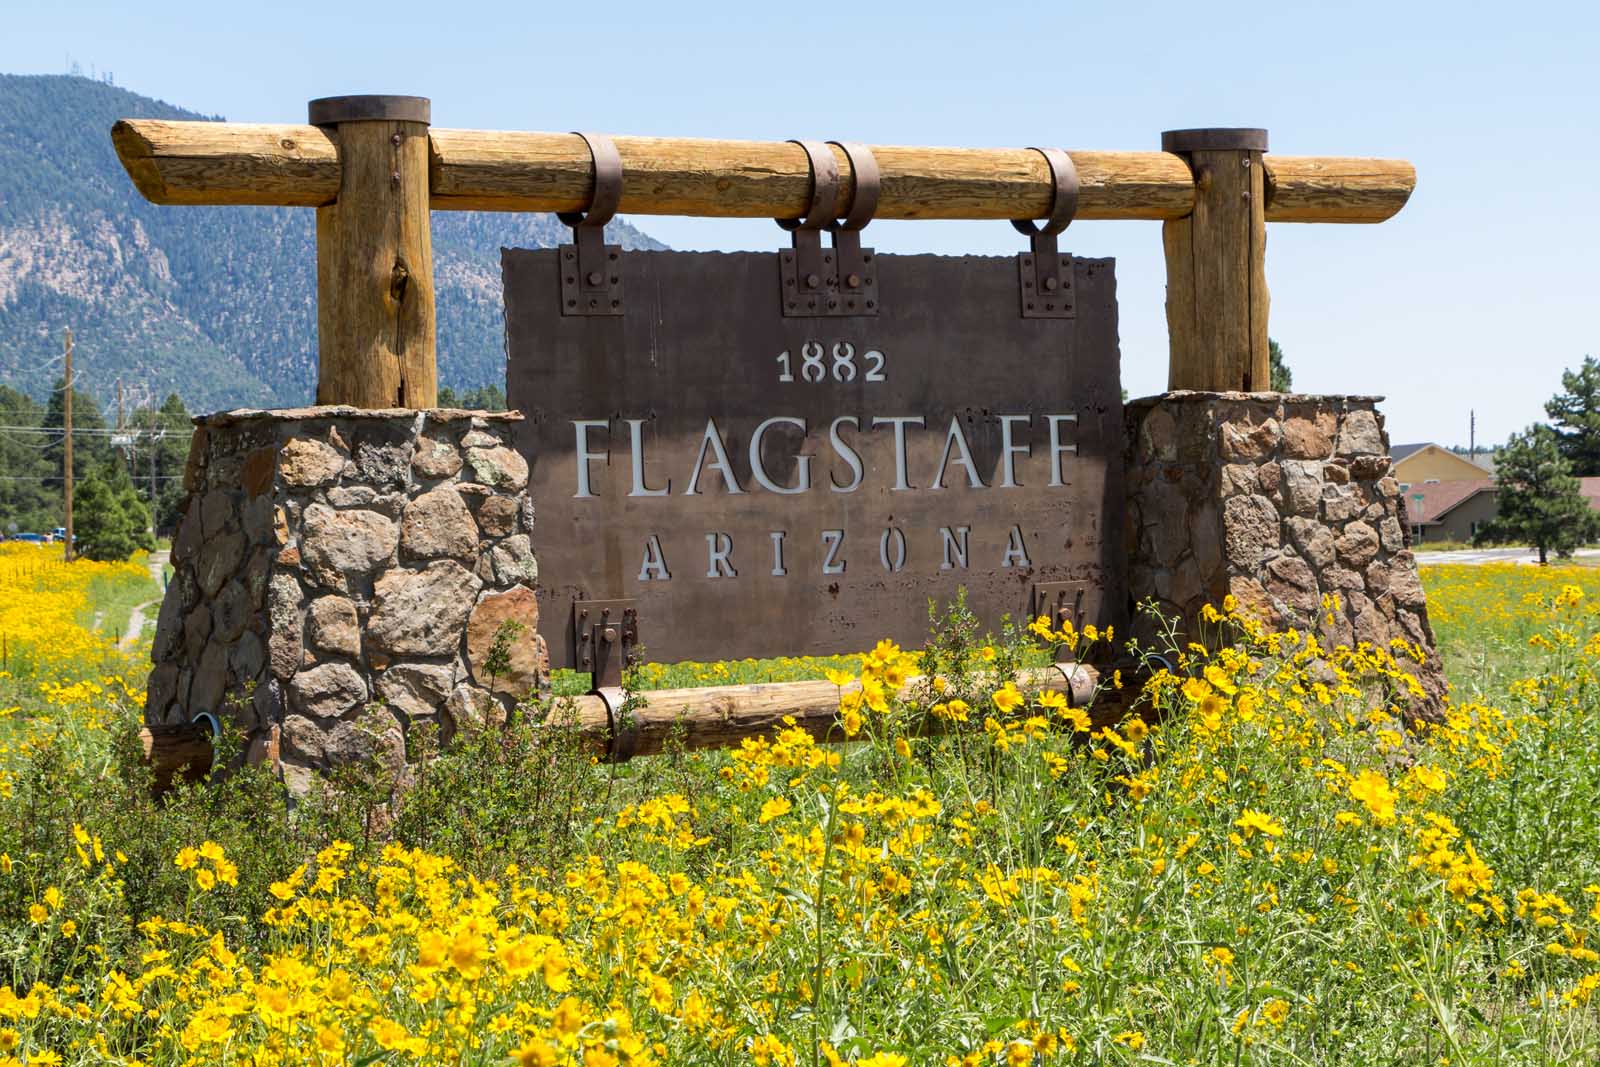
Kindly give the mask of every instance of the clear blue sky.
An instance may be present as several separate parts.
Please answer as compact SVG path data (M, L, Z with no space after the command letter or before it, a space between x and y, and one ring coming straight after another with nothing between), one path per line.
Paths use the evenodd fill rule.
M1477 409L1480 441L1497 441L1539 417L1563 370L1600 349L1600 8L1588 2L1251 4L1135 3L1024 3L819 5L647 3L305 3L9 3L0 43L0 71L59 74L74 60L135 91L240 121L303 121L308 98L344 92L400 92L431 96L436 125L781 139L804 136L886 143L1153 149L1167 127L1265 125L1277 153L1405 157L1418 167L1419 187L1400 216L1379 226L1277 225L1268 228L1272 326L1304 391L1382 393L1394 441L1466 442L1469 409ZM1134 396L1163 388L1167 363L1159 223L1076 223L1064 243L1074 252L1118 259L1124 381ZM884 251L1009 253L1021 245L1006 223L874 223L869 241ZM776 248L782 236L770 222L638 217L635 223L677 248Z

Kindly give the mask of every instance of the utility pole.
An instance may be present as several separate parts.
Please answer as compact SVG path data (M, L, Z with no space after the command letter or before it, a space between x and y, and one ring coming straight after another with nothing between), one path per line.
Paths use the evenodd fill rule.
M151 533L153 538L158 527L157 466L157 455L159 448L159 442L165 437L165 429L158 431L152 430L150 436L150 503Z
M74 557L73 511L73 342L72 332L69 326L65 331L64 453L63 476L64 483L65 541L65 558L69 563Z
M122 379L119 377L116 381L117 411L117 416L116 429L119 433L123 431L125 427L124 412L124 403Z
M1475 408L1469 411L1469 458L1472 462L1476 462L1475 425Z

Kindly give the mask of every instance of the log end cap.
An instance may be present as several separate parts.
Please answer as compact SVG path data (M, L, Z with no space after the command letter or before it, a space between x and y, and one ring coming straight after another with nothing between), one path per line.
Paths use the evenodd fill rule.
M1162 151L1180 154L1208 150L1268 151L1268 131L1262 128L1198 128L1164 131L1161 136Z
M399 121L420 123L426 125L431 124L431 102L427 97L395 95L347 95L312 99L308 105L308 120L311 125L324 126L356 121Z

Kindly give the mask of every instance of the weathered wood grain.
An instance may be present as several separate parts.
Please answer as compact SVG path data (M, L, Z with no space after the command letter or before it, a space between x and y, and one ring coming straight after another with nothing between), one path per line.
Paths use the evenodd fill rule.
M158 795L169 790L177 777L191 783L200 781L211 769L213 758L213 740L209 723L186 723L177 725L147 726L139 731L139 738L145 763L152 772L154 790Z
M268 204L311 207L332 203L340 188L336 135L313 126L217 123L132 119L116 123L111 136L126 169L146 198L162 204ZM805 206L810 176L804 152L794 143L618 136L614 138L625 165L623 213L739 217L795 217ZM593 182L592 163L582 140L571 134L433 128L430 135L433 209L529 211L575 210L586 206ZM883 175L878 217L1001 219L1044 216L1052 192L1046 163L1031 150L872 146ZM1405 161L1301 157L1267 158L1270 181L1268 221L1379 222L1404 206L1414 183L1414 171ZM1071 151L1081 181L1079 219L1174 219L1190 214L1195 199L1189 173L1180 157L1160 152L1107 152ZM837 210L843 213L850 183L845 182ZM834 150L847 174L849 161Z
M614 735L606 703L598 696L589 695L572 698L571 708L580 731L595 742L596 750L615 759L660 753L675 736L688 749L736 747L747 738L770 737L792 724L821 741L846 741L838 716L840 690L825 680L653 691L639 694L644 702ZM1120 718L1139 693L1140 683L1129 670L1123 689L1102 688L1090 708L1091 719L1099 726ZM1016 680L1024 690L1052 688L1067 691L1064 669L1054 666L1021 672ZM904 698L926 693L927 679L919 676L908 680L899 692ZM1104 680L1100 671L1089 665L1078 666L1091 689ZM929 734L943 732L940 720L926 721Z
M1261 152L1224 149L1191 152L1196 194L1195 211L1186 219L1165 223L1163 237L1168 273L1169 389L1266 391L1269 387L1268 298L1265 270L1265 179Z
M1405 160L1337 157L1298 157L1266 155L1266 221L1360 223L1382 222L1396 214L1406 203L1417 180L1414 166Z
M427 126L419 122L358 121L341 124L337 131L341 184L334 203L317 208L317 246L319 373L316 403L373 408L430 408L436 406L436 332L430 220Z

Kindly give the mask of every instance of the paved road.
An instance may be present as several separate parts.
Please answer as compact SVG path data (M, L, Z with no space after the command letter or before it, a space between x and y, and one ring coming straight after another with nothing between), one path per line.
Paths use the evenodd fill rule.
M120 647L129 649L139 638L143 630L145 610L159 607L161 600L157 599L134 607L130 615L126 629L120 641ZM163 568L169 557L169 553L165 551L151 552L148 558L148 565L151 575L157 586L161 587L163 579Z
M1450 564L1473 565L1488 563L1512 563L1535 564L1539 561L1537 550L1529 548L1495 548L1437 552L1415 551L1415 558L1419 564ZM1600 549L1584 549L1574 552L1575 560L1592 560L1600 556ZM1552 556L1552 562L1559 562Z

